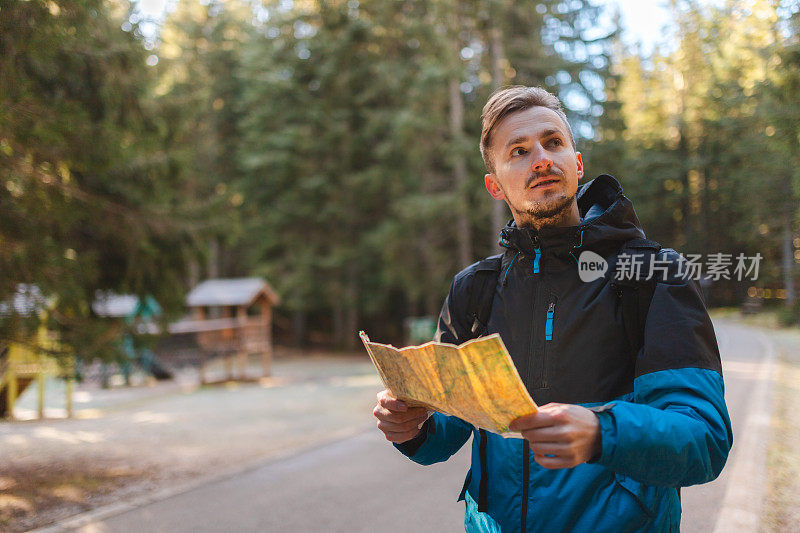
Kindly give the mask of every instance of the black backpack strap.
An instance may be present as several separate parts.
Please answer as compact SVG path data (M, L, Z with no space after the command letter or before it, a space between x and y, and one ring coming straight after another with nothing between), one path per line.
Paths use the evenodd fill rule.
M642 261L639 279L629 279L619 280L615 278L612 284L617 290L617 294L620 300L623 325L632 356L636 357L644 342L644 329L648 312L657 283L657 279L649 278L651 263L661 249L661 245L655 241L642 238L629 240L621 247L619 255L642 256Z
M495 289L501 268L502 255L496 255L480 261L476 268L472 282L469 288L469 297L467 309L468 322L471 326L471 338L478 338L485 332L491 312Z
M478 501L477 506L478 512L488 513L488 475L487 454L486 450L488 437L487 438L486 430L480 428L479 433L480 440L479 445L480 469L481 477L480 477Z
M473 275L472 281L468 289L469 294L467 310L467 321L471 326L470 334L471 338L477 338L485 334L491 312L495 291L501 268L502 254L489 257L479 262ZM488 437L484 429L479 429L479 450L480 476L478 500L478 512L488 512L488 477L487 454L486 450Z
M631 351L632 357L636 358L644 342L644 329L647 317L657 283L657 279L644 279L642 280L616 280L611 284L617 288L617 293L621 303L623 324ZM658 242L642 238L626 242L620 249L620 254L643 255L642 270L642 276L647 277L650 272L650 263L659 253L661 246ZM676 487L679 502L681 499L681 487Z
M632 355L635 359L644 343L644 329L647 317L657 283L657 279L648 279L646 280L629 280L625 282L615 281L621 299L623 323ZM658 242L646 239L634 239L625 243L619 253L638 254L643 254L642 275L647 276L650 272L651 261L656 257L662 248ZM678 499L681 500L681 487L676 487Z

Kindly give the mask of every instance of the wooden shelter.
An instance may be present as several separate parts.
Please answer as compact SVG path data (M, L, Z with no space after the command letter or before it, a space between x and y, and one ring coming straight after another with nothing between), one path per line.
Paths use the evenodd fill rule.
M239 379L247 379L247 362L249 354L257 354L261 358L262 376L269 376L271 372L272 350L272 307L280 302L278 295L266 281L260 278L206 279L187 295L187 305L190 310L190 318L171 324L169 328L170 333L177 334L195 333L197 344L202 351L225 356L229 379L233 377L233 359L238 360Z

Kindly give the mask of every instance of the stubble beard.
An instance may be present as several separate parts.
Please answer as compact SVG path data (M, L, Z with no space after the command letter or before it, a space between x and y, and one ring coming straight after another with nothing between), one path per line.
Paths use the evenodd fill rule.
M564 190L552 192L552 196L546 196L542 201L528 201L525 206L520 208L509 203L509 207L518 219L522 221L521 227L525 227L537 229L549 226L562 226L569 219L576 194L568 195ZM551 175L559 176L561 180L565 179L564 173L560 169L554 168L545 173L532 175L528 180L528 186L537 179Z
M523 227L531 227L537 229L543 227L564 225L563 222L568 219L571 213L572 204L574 203L575 195L568 196L563 192L558 192L556 197L548 198L543 201L538 201L530 202L523 211L519 211L511 207L520 214L520 219L524 220Z

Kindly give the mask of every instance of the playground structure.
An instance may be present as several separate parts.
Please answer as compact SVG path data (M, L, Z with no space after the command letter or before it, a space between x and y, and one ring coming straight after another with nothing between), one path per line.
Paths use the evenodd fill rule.
M22 393L33 383L37 384L38 394L37 409L39 418L44 418L45 383L48 378L59 377L66 379L66 407L67 417L72 416L73 362L69 360L60 364L56 359L46 354L58 348L58 343L53 333L47 330L44 325L49 303L35 285L20 284L11 301L0 304L0 314L9 314L12 310L22 316L40 315L42 323L28 343L16 342L0 343L0 417L14 419L14 404Z
M120 348L125 357L120 367L126 385L130 385L131 372L134 365L138 365L144 371L159 380L171 379L174 375L163 366L150 348L137 344L132 331L142 334L156 334L159 330L156 320L162 313L161 307L151 295L141 299L134 295L118 295L107 292L98 294L92 305L93 311L99 316L116 321L122 326L124 324L126 333L121 337ZM104 372L103 377L103 386L107 387L108 374Z
M0 417L14 419L14 406L18 398L32 383L36 383L38 393L37 410L39 419L44 417L45 390L45 383L48 378L55 377L63 377L66 381L66 413L68 417L72 417L72 399L73 381L70 376L71 364L64 368L54 359L32 348L18 343L12 343L4 348L0 357Z
M121 351L126 356L119 367L126 384L130 384L130 374L134 365L158 379L172 379L178 369L187 366L198 369L200 384L234 380L248 380L270 375L272 358L271 309L279 300L277 294L267 282L259 278L234 278L230 279L212 279L202 282L187 295L186 303L189 313L185 318L168 326L168 335L161 337L154 349L140 345L131 332L157 335L161 330L156 320L161 314L161 308L151 296L141 299L134 295L99 294L92 307L96 314L124 324L127 331L120 340ZM209 375L208 362L222 357L225 375ZM248 372L248 360L251 355L259 356L261 365L260 376L254 376ZM109 376L104 365L101 378L106 386Z
M261 278L206 279L187 295L187 305L190 310L190 316L169 326L170 340L173 344L160 351L166 361L177 351L174 346L183 344L184 350L193 351L200 356L200 381L204 384L218 380L209 378L206 368L207 361L214 357L224 357L226 375L221 380L246 380L269 376L271 372L272 352L272 307L279 302L279 297L269 284ZM260 357L261 369L260 376L251 376L248 372L248 358L251 354Z
M277 294L265 280L259 278L207 279L187 295L188 317L168 325L168 332L153 349L138 341L138 335L158 335L161 330L156 320L161 314L161 308L152 297L140 298L134 295L116 295L112 293L99 293L91 306L96 315L119 322L121 351L125 356L118 365L95 362L95 366L101 366L102 387L107 387L116 367L121 372L126 384L130 384L130 374L134 365L157 379L174 378L174 369L183 363L199 370L199 380L201 384L233 380L251 380L270 376L272 359L272 307L280 302ZM38 411L40 419L44 416L45 384L49 378L58 377L66 380L66 416L72 416L72 396L76 366L73 359L56 359L47 355L58 350L58 339L44 326L49 302L44 299L36 286L21 286L12 300L0 303L0 316L14 312L21 316L39 315L41 326L27 343L0 341L0 417L13 418L14 404L32 383L38 384ZM224 375L209 375L207 363L222 357ZM257 356L260 361L260 370L257 376L247 369L250 356Z

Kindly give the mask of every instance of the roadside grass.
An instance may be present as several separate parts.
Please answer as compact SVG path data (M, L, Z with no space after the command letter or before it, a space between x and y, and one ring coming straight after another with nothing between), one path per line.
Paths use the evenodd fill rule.
M768 489L762 526L762 531L780 533L800 530L800 444L800 424L797 417L800 412L800 332L795 328L793 331L779 330L774 337L778 350L776 361L773 411L770 442L767 460Z
M769 311L743 316L736 310L721 309L710 312L712 317L733 320L749 326L765 329L776 347L774 375L773 404L770 440L767 452L767 486L760 531L767 533L800 532L800 423L798 419L800 415L800 328L779 328L777 312Z
M722 318L739 322L749 326L770 329L780 329L778 318L778 312L772 309L766 310L756 313L743 315L738 307L724 307L711 309L709 313L712 318ZM791 331L790 328L785 331Z

